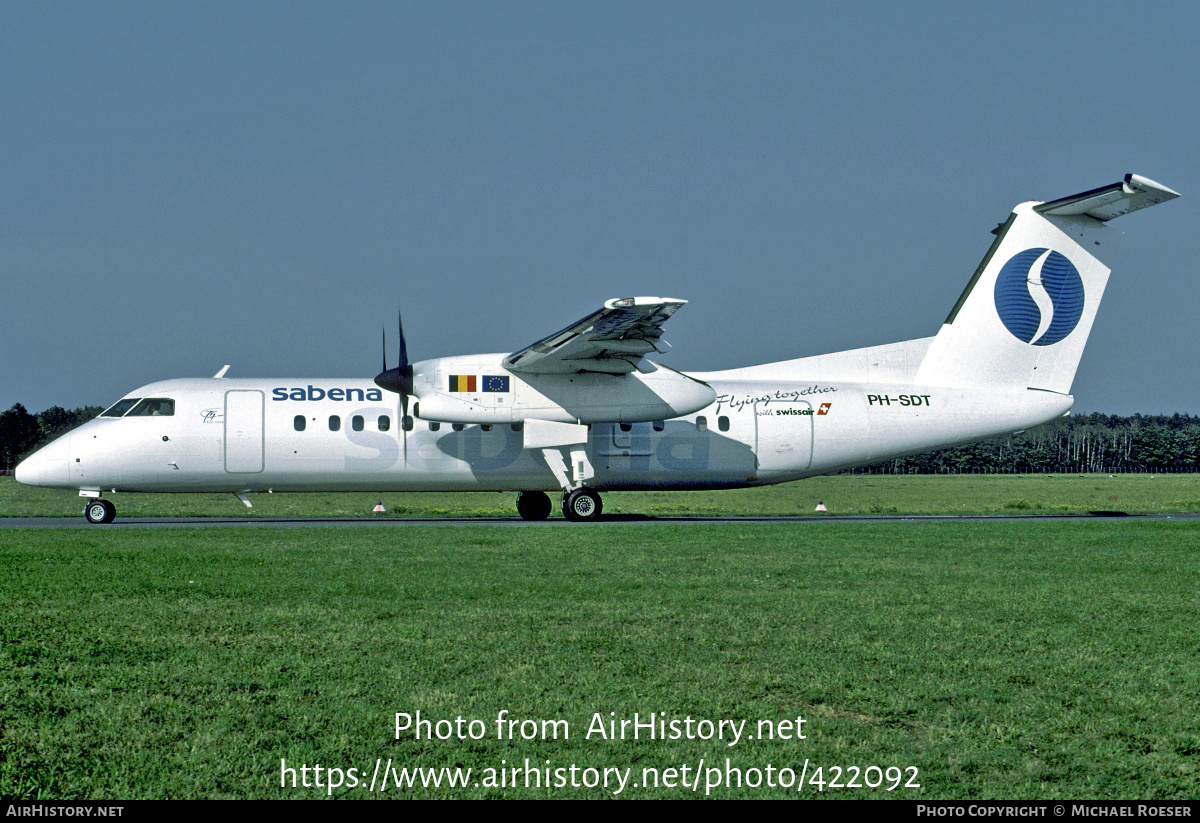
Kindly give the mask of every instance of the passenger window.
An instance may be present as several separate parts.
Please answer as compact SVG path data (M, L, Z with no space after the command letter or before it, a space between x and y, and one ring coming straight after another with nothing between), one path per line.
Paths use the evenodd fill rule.
M390 418L385 415L378 417L378 427L380 431L390 431Z
M127 398L119 401L101 414L100 417L122 417L131 408L140 401L138 398Z
M340 416L335 415L331 415L328 420L329 430L335 432L340 430L341 426Z
M453 423L451 428L455 431L460 432L464 430L464 424L458 423Z
M490 424L482 424L480 429L484 432L490 432L492 429L492 425Z
M702 416L698 416L696 420L696 424L697 430L703 432L707 431L707 421L706 417Z
M523 428L522 423L511 423L511 430L515 432L520 432Z
M652 424L653 430L657 432L662 432L665 428L665 421L654 421Z
M630 432L632 429L632 424L626 423L620 423L620 430L623 432Z
M718 419L718 426L720 431L725 432L729 431L730 426L730 422L728 416L720 416Z
M414 427L414 420L412 416L404 416L402 419L402 427L404 431L412 431Z
M363 431L365 423L364 418L360 415L356 415L352 417L352 429L355 431Z
M429 430L435 432L440 430L440 422L429 422Z
M140 401L126 416L134 417L141 416L172 416L174 413L174 400L165 398L147 398Z
M294 429L299 432L303 432L306 428L306 418L302 415L296 415L294 418Z

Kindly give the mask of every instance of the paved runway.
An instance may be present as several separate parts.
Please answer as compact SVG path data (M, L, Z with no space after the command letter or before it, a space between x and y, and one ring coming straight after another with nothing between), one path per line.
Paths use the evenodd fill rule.
M524 521L518 518L311 518L120 518L108 525L91 525L83 517L59 518L0 518L0 529L85 529L108 530L168 528L398 528L418 526L456 527L491 526L549 528L585 528L589 526L626 525L799 524L882 523L1046 522L1053 521L1093 522L1132 521L1188 521L1200 519L1200 514L1126 515L1112 512L1080 515L908 516L833 516L769 517L654 517L642 515L604 515L596 524L577 524L558 518L537 522Z

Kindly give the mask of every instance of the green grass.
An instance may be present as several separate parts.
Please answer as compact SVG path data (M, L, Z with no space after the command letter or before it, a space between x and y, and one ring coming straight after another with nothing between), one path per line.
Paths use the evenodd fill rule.
M905 798L1193 798L1200 794L1200 628L1200 523L1082 520L1035 523L614 525L606 528L415 527L402 529L0 531L0 795L51 798L222 797L317 797L325 790L280 787L280 763L371 770L378 757L402 766L496 767L502 762L634 768L721 763L760 768L835 766L916 766L921 787L892 793ZM592 713L780 721L802 715L808 740L720 742L583 739ZM394 712L419 712L428 719L483 719L489 734L479 741L394 740ZM492 723L501 709L516 717L569 722L569 741L497 741ZM464 790L405 790L392 796L608 797L604 789L494 790L471 786ZM630 788L622 797L678 797L690 790ZM783 790L740 788L715 790L717 796L781 796ZM838 789L826 797L884 797L881 790ZM366 797L365 790L341 788L333 796Z
M632 492L603 494L605 513L659 516L782 516L812 513L818 501L827 503L828 516L886 514L942 515L995 514L1085 514L1092 511L1119 511L1130 513L1200 512L1200 475L987 475L937 476L841 475L815 478L769 487L713 492ZM119 517L376 517L371 511L378 500L384 502L388 517L515 517L515 493L323 493L301 494L252 494L253 509L246 509L232 494L113 494ZM80 516L84 503L75 493L22 486L9 478L0 478L0 517Z

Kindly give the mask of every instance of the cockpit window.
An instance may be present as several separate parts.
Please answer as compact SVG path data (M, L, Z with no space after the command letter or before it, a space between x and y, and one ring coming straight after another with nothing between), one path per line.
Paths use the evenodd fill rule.
M121 417L132 407L139 402L139 398L126 398L119 401L100 414L101 417Z
M142 416L172 416L174 413L174 403L173 399L161 398L144 398L125 416L133 417Z

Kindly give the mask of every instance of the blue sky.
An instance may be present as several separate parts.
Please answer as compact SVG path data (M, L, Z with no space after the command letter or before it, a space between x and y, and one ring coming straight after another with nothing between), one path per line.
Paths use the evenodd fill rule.
M105 405L145 382L177 376L208 376L231 362L230 376L373 376L380 368L380 329L387 326L394 351L395 311L401 305L412 357L516 350L596 309L606 298L645 294L690 300L666 328L674 349L662 362L685 371L729 368L934 334L991 242L990 231L1018 201L1057 198L1139 173L1180 191L1184 198L1116 221L1109 230L1126 236L1104 261L1115 270L1073 389L1077 411L1200 413L1196 206L1200 201L1197 9L1191 5L1068 4L536 3L76 3L11 0L0 6L0 330L0 408Z

